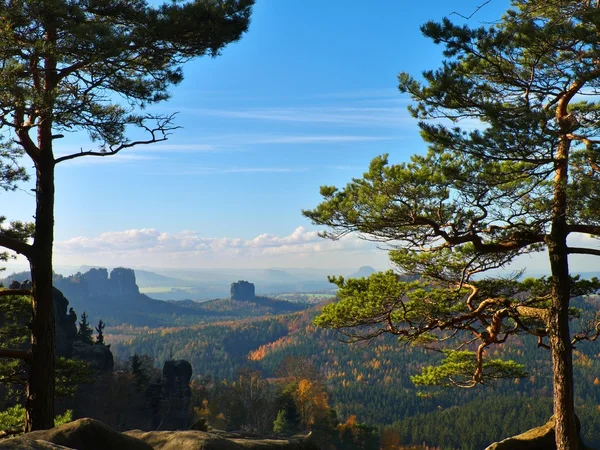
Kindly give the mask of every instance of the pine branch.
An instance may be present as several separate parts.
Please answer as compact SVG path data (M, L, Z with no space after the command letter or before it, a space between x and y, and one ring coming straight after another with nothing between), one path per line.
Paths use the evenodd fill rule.
M28 258L30 257L33 251L33 246L24 242L4 236L0 232L0 247L4 247L17 253L23 255Z
M568 253L571 254L585 254L589 255L600 256L600 249L587 248L579 247L568 247Z
M29 296L33 295L31 290L21 289L3 289L5 290L0 290L0 297L11 296Z
M63 156L56 159L55 164L61 163L61 162L87 156L97 156L102 157L115 155L124 149L133 147L139 145L146 145L166 141L171 132L179 127L172 125L173 120L176 114L177 113L164 117L152 117L146 118L150 120L154 119L158 122L156 128L150 128L140 123L138 125L150 134L150 138L145 140L141 140L123 143L115 146L110 146L108 150L102 151L84 151Z
M0 348L0 358L4 358L19 359L29 362L31 361L31 352L24 350L10 349Z
M596 236L600 236L600 226L590 225L582 225L576 224L578 225L569 225L567 230L571 233L572 232L590 234Z

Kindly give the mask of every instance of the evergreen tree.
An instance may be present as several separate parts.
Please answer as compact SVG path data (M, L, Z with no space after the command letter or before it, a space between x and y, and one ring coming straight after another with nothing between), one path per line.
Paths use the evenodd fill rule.
M149 376L146 370L143 366L143 362L142 358L137 355L137 353L132 356L130 360L131 364L131 372L135 379L136 383L139 388L145 388L149 381Z
M17 2L0 0L0 55L0 128L2 136L13 135L0 146L0 156L24 152L35 166L36 196L35 227L18 224L0 228L0 245L29 259L32 278L33 311L31 349L27 355L0 351L3 356L18 356L30 362L27 401L27 431L52 427L54 414L55 323L52 299L52 259L54 231L55 166L70 160L88 156L110 156L132 146L164 141L175 128L172 116L141 114L134 110L168 99L168 87L182 80L181 64L204 55L217 56L225 45L238 39L248 26L253 0L197 0L150 5L145 0L91 2L76 0L26 0ZM66 131L86 131L99 148L55 157L55 142ZM7 173L13 179L24 176L22 170L0 165L0 173ZM137 127L147 135L137 140L127 139L127 130ZM31 236L32 243L24 241Z
M273 424L273 431L275 435L283 435L287 432L288 428L287 419L287 414L285 410L278 410L277 417Z
M84 311L81 316L81 320L79 323L79 328L77 334L78 338L83 342L88 343L93 343L93 328L89 325L86 312Z
M577 254L600 256L600 250L584 236L600 237L600 160L599 145L600 95L600 5L596 1L568 0L560 2L513 0L511 9L495 25L473 29L456 25L446 18L440 23L429 22L421 28L426 36L443 45L446 59L439 70L424 72L422 83L407 74L399 74L400 90L409 94L417 104L410 108L430 149L426 155L413 156L408 163L389 165L386 155L373 160L367 173L341 190L331 186L321 187L324 203L304 214L315 223L332 227L326 235L336 239L351 231L391 246L390 258L404 274L417 275L426 286L400 282L394 273L374 275L370 279L354 280L332 279L339 285L341 301L325 309L319 325L345 330L350 339L393 333L408 342L428 342L462 336L455 348L464 350L464 343L472 340L480 345L475 353L451 352L445 365L427 370L414 380L421 383L457 384L469 387L491 379L522 375L522 369L511 361L485 360L486 351L490 346L508 341L516 334L527 333L537 336L541 347L549 347L552 357L557 450L580 449L575 426L572 349L578 341L597 338L600 325L594 322L576 334L569 331L570 299L598 290L598 280L590 282L570 276L569 257ZM519 256L544 250L548 253L550 278L532 280L484 278L482 274L505 266ZM474 121L475 128L459 128L462 119Z
M98 324L95 328L97 335L96 340L96 344L100 345L104 345L104 340L103 331L105 327L104 321L100 320L99 320Z

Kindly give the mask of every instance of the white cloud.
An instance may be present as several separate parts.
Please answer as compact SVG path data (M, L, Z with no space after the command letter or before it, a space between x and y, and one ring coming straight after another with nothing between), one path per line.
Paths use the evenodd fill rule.
M73 264L134 265L153 265L159 267L267 267L278 264L312 266L343 265L361 265L365 258L350 262L347 256L363 253L378 253L380 259L385 257L385 252L375 249L373 245L351 235L345 237L337 241L326 240L319 237L317 232L300 226L288 235L282 236L269 233L264 233L250 239L244 239L237 237L204 237L198 231L186 230L176 233L168 233L153 229L136 229L106 232L96 237L76 237L55 243L56 264Z

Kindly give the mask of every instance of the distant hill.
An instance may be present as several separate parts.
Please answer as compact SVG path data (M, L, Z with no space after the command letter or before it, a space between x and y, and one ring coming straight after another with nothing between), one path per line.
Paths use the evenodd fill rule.
M377 270L370 266L363 266L359 268L360 269L347 277L350 278L356 278L367 277L371 275L372 274L377 272Z
M155 300L140 292L136 279L136 274L132 269L116 268L109 273L105 268L94 268L84 273L78 273L67 277L55 275L54 286L61 290L78 313L86 311L92 324L101 319L109 326L124 324L155 327L188 325L213 321L298 311L307 307L307 305L272 299L265 297L258 297L253 301L244 305L236 304L222 300L201 303L190 301L183 302ZM165 280L151 273L142 271L142 276L153 279L157 282Z
M183 280L178 278L170 277L156 273L144 270L134 269L137 284L140 288L145 287L161 287L165 286L172 287L186 287L190 285L190 281Z

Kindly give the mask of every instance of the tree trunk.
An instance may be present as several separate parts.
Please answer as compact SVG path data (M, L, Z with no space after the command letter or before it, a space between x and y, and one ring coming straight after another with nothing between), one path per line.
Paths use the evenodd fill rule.
M556 445L556 450L579 450L579 437L577 432L574 407L572 348L569 327L570 277L569 273L567 239L568 234L567 217L567 197L568 161L570 142L564 135L559 143L556 155L555 164L554 192L551 230L547 241L552 279L552 296L548 328L552 358L553 376L553 398Z
M40 160L36 164L36 174L37 178L36 195L37 199L35 221L35 230L32 255L30 259L32 282L32 312L31 363L27 388L26 408L27 412L25 430L29 431L52 428L54 424L55 344L55 320L52 293L52 261L54 214L54 165L52 152L42 152Z
M557 450L578 450L579 439L576 428L574 405L572 347L570 341L570 336L568 318L569 294L568 268L565 274L559 275L553 272L553 294L549 326L550 344L552 357L553 379L553 399ZM551 255L551 261L562 259L559 255Z

